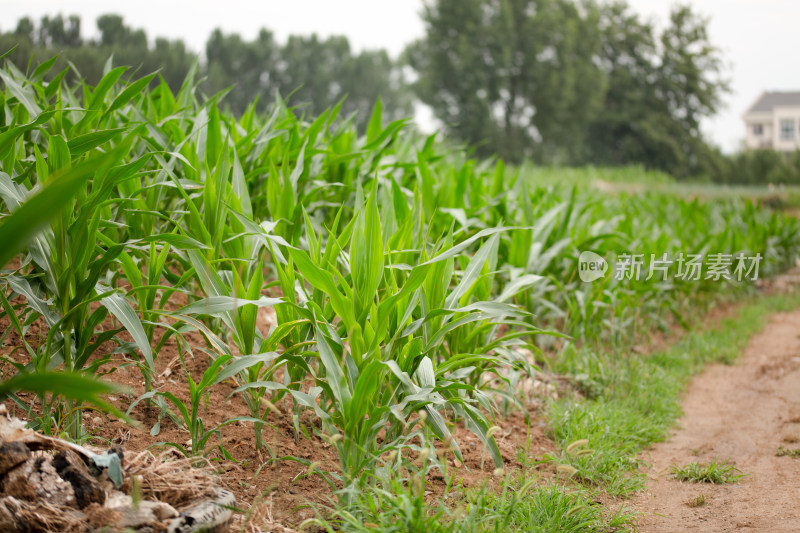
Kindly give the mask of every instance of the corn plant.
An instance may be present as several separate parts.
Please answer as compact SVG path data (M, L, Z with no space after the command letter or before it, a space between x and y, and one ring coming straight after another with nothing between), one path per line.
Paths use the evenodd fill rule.
M141 401L156 397L161 397L168 401L175 407L184 426L189 432L191 441L188 452L181 446L176 443L169 443L175 448L191 456L202 455L211 437L215 435L219 437L221 428L232 423L241 421L246 422L261 423L260 419L240 416L227 419L211 429L206 429L200 413L201 401L208 396L211 387L231 377L248 366L261 362L265 359L259 357L241 358L232 363L228 364L232 357L226 354L215 358L205 372L199 382L195 382L191 376L187 375L190 391L190 397L188 406L180 399L169 391L151 391L144 394L131 404L127 414Z
M0 265L5 265L33 239L45 229L52 218L59 216L73 197L84 187L90 171L97 162L93 161L91 165L84 165L71 170L43 187L41 191L26 201L0 224ZM16 365L18 373L0 384L0 396L12 396L19 390L34 392L39 398L43 407L42 419L46 420L52 410L50 406L61 398L66 398L78 405L88 403L128 420L120 411L103 399L101 395L120 390L115 386L81 374L49 371L28 372L22 365ZM0 300L12 327L23 340L28 353L35 359L38 354L25 340L25 334L16 311L7 298L4 291L0 291ZM41 425L47 433L50 429L50 424L46 423ZM49 393L51 400L46 399Z

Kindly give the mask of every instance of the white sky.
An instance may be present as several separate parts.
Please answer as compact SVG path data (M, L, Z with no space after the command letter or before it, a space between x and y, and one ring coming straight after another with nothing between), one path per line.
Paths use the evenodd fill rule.
M423 5L421 0L133 0L126 1L76 0L68 2L53 0L0 0L0 30L12 30L18 19L26 15L38 19L47 14L81 15L84 36L92 36L96 33L94 21L100 14L113 12L122 15L129 26L145 28L150 38L157 36L181 38L196 52L202 52L207 38L214 28L220 27L226 32L238 32L245 38L253 38L261 27L269 28L281 41L291 34L346 34L354 48L385 48L394 56L398 55L405 44L422 35L425 29L418 15ZM797 66L797 53L800 48L800 0L687 0L696 10L711 17L709 29L712 42L723 50L729 66L728 76L732 81L732 93L726 97L727 107L703 126L714 142L728 151L735 149L741 141L744 129L740 117L762 90L800 90L800 70ZM668 0L627 0L636 11L664 25L672 1Z

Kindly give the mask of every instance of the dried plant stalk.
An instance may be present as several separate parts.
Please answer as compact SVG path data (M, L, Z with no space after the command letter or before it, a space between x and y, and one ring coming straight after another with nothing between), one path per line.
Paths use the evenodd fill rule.
M143 451L126 461L126 469L125 492L130 493L132 476L138 477L142 498L164 502L176 508L204 497L213 497L215 493L215 479L212 473L212 466L207 460L199 458L183 458L175 459L173 453L168 451L155 455L148 451Z

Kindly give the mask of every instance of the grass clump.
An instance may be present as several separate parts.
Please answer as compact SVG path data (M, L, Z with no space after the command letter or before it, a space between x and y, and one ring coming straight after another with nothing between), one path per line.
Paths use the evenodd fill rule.
M735 482L744 477L740 470L731 465L727 461L719 462L715 458L705 463L692 462L684 466L672 465L670 470L672 478L682 481L697 483L730 484Z
M686 503L689 507L694 508L699 507L703 505L707 502L707 498L703 493L694 498L689 499Z
M800 458L800 448L796 448L792 449L788 448L784 448L783 446L779 446L778 450L775 455L779 457L786 456L797 459Z
M608 516L604 515L602 506L594 502L593 494L584 490L577 491L554 484L549 484L515 492L513 482L499 495L488 490L481 490L473 501L473 506L479 509L491 509L489 526L478 529L478 531L496 532L519 531L542 533L557 531L565 533L592 532L631 531L634 514L622 505L615 514Z

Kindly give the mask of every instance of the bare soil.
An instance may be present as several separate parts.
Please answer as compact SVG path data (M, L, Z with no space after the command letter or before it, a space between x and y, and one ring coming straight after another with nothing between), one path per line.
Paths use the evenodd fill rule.
M204 454L215 465L221 486L234 493L238 506L245 509L258 501L264 501L271 528L281 524L292 526L314 516L313 507L331 505L335 499L333 489L317 474L309 475L309 467L292 458L314 462L318 471L339 474L339 460L334 448L317 435L319 425L308 412L300 417L301 433L296 433L292 420L292 403L286 399L275 403L279 412L267 412L263 434L265 449L256 451L254 429L251 423L237 422L223 427L219 436L212 436ZM156 407L139 402L129 414L141 424L134 428L119 420L85 408L83 415L83 427L91 436L86 444L103 449L115 444L122 445L127 453L167 450L173 445L188 448L191 436L186 429L177 426ZM555 450L555 444L545 435L546 429L540 411L543 398L556 394L555 387L540 383L542 390L530 391L529 403L523 412L517 407L493 422L501 429L494 434L503 458L505 471L512 471L539 460L546 454ZM187 374L198 383L212 360L202 349L206 344L200 333L192 332L185 335L192 348L193 356L184 353L182 358L174 338L168 341L155 359L154 389L171 392L188 406L190 397ZM451 428L463 452L464 464L458 461L438 442L436 446L450 474L455 469L457 484L465 488L486 486L489 491L495 489L502 478L494 474L495 465L476 437L460 423ZM129 393L112 395L107 400L124 412L146 390L142 374L128 354L109 354L110 361L100 367L104 378L125 388ZM242 395L232 394L237 385L232 379L212 387L208 396L201 403L199 415L207 430L237 416L251 416ZM22 348L22 340L15 331L10 331L0 345L0 358L24 364L29 358ZM428 491L431 499L442 495L448 482L439 470L429 473ZM47 330L40 318L27 330L26 341L35 346L42 342ZM537 468L543 480L554 477L554 466L545 463ZM26 413L11 401L4 401L11 414L24 419ZM0 362L0 374L14 372L7 362ZM104 329L112 329L118 326L110 316L104 323ZM7 317L1 317L0 333L10 327ZM33 394L19 393L20 398L35 404ZM183 302L170 300L167 308L178 308ZM160 419L160 432L151 435L151 429ZM111 352L113 344L109 343L97 352ZM228 452L229 458L221 454L220 445ZM529 457L522 458L520 450L527 450ZM124 339L130 339L125 331L118 335ZM175 449L175 458L183 456Z
M646 491L633 500L633 507L643 514L639 524L641 532L800 531L800 459L775 455L779 448L794 449L800 447L800 310L773 316L763 332L753 337L739 362L734 366L714 365L693 379L686 393L683 406L685 414L669 439L655 445L642 455L652 466L646 471L649 478ZM734 484L724 485L685 483L670 478L670 466L707 461L711 458L728 461L747 475ZM703 494L706 502L695 507L688 504Z

